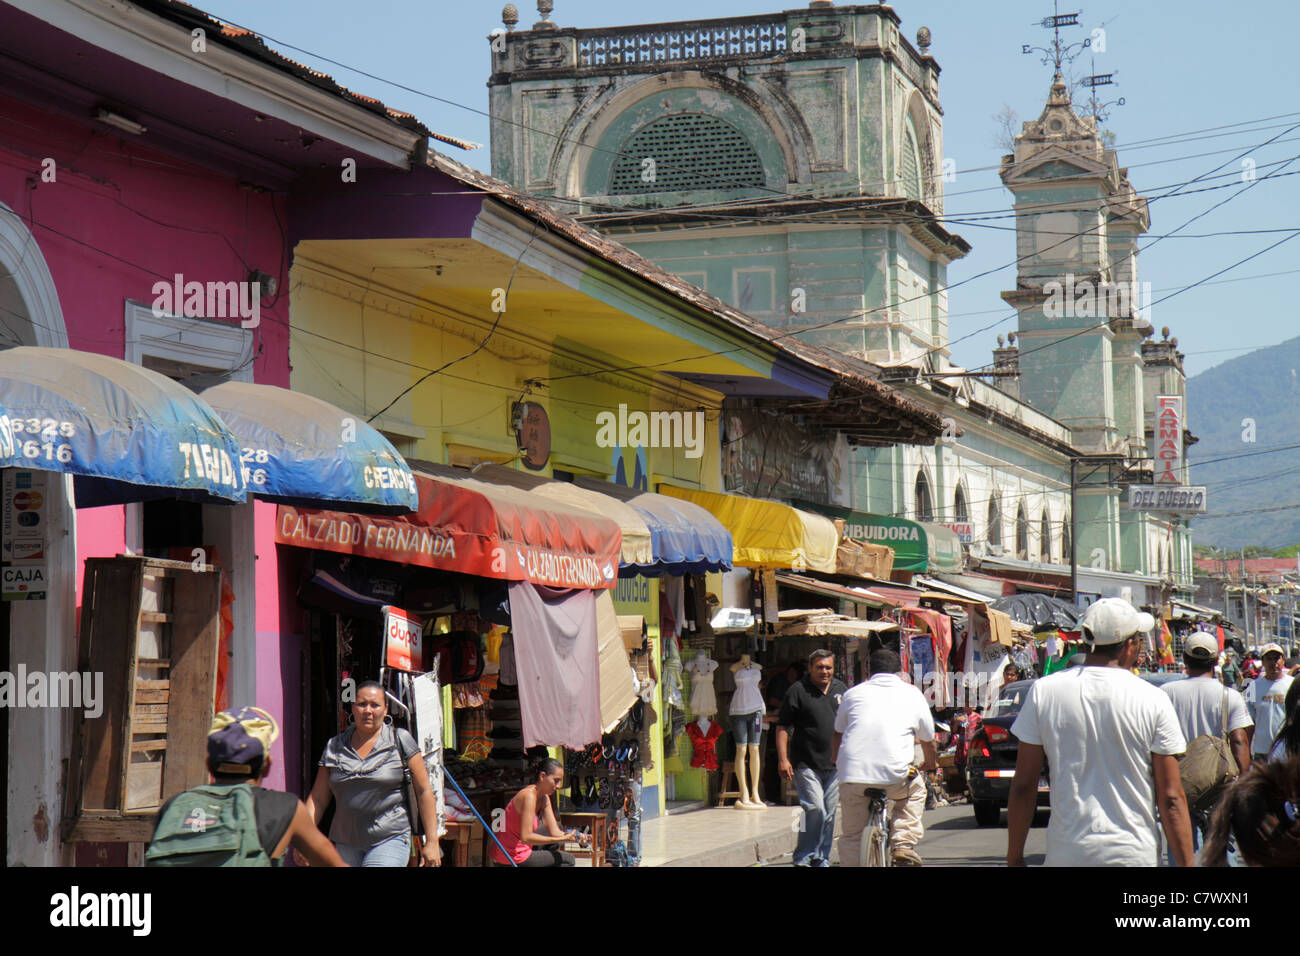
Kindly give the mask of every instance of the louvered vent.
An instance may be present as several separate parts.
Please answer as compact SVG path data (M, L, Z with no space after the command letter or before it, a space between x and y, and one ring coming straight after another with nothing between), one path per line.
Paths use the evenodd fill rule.
M905 128L905 140L903 149L902 168L903 191L906 197L918 200L922 199L919 155L916 138L910 121Z
M626 143L614 165L610 194L649 193L712 189L729 189L764 186L765 182L762 164L757 154L743 134L726 122L705 114L680 114L656 120L638 130Z

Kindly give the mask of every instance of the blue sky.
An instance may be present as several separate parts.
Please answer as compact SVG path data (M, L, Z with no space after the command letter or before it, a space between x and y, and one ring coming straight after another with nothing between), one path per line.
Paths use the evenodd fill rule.
M1300 237L1165 302L1157 300L1274 244L1300 228L1300 157L1300 130L1300 73L1294 43L1300 32L1300 4L1276 2L1233 5L1203 0L1084 3L1080 28L1066 34L1074 40L1103 25L1107 49L1094 58L1096 73L1117 72L1115 95L1126 98L1107 121L1136 190L1151 199L1150 249L1139 257L1140 280L1151 283L1154 326L1169 325L1184 352L1189 375L1251 350L1300 335L1300 315L1292 291L1300 277ZM368 0L197 0L204 11L277 40L280 51L331 75L345 86L417 115L429 128L486 144L472 153L445 146L446 153L483 170L490 166L486 83L490 67L487 35L501 23L498 0ZM1051 38L1036 22L1053 11L1045 0L1001 0L989 4L901 1L894 5L909 39L926 24L940 68L946 156L956 162L957 178L946 185L948 218L1006 211L1012 199L996 175L1003 149L995 144L994 114L1008 105L1024 120L1037 117L1046 99L1051 70L1020 47ZM950 268L950 324L955 362L974 368L988 364L996 335L1016 327L998 292L1014 286L1013 267L972 279L1014 261L1011 220L951 223L975 248ZM750 0L658 0L654 3L556 0L553 19L564 26L591 27L768 13L799 6ZM1257 185L1168 238L1153 242L1245 186L1240 153L1254 163ZM468 108L452 106L314 58L303 50ZM1158 197L1226 162L1223 169L1174 196ZM538 19L530 0L516 0L522 27ZM1270 172L1298 174L1260 182ZM1155 138L1174 138L1179 141L1152 145Z

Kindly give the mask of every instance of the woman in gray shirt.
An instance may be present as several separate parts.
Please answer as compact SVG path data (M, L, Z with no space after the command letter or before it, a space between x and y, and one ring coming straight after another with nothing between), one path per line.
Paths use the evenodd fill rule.
M403 753L411 755L408 760L427 837L422 848L421 866L441 866L441 854L437 839L436 802L418 746L412 735L385 722L387 707L383 687L371 680L359 685L352 708L354 725L330 740L321 758L318 773L305 806L318 826L332 798L337 804L329 835L343 860L351 866L406 866L410 855L411 824L403 796Z

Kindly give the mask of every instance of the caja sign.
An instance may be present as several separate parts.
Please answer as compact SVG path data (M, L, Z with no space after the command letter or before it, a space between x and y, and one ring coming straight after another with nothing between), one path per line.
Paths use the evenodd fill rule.
M423 672L422 626L419 620L407 612L392 606L383 606L386 652L385 659L387 667L399 670L418 673Z

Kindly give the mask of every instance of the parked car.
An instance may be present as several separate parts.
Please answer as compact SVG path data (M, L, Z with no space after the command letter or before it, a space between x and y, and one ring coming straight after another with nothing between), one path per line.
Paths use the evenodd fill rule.
M1011 783L1014 776L1019 742L1010 730L1033 683L1032 679L1011 683L1004 688L999 699L986 710L981 725L972 738L967 758L967 783L977 824L983 828L998 825L1002 808L1007 805ZM1050 806L1050 791L1047 765L1044 769L1038 785L1038 806Z

